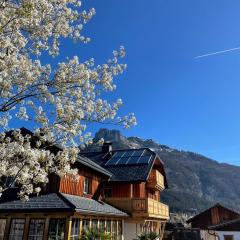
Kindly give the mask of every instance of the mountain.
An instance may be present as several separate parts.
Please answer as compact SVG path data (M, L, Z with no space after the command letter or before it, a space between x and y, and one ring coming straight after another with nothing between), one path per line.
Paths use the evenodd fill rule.
M160 157L164 162L169 186L169 189L164 191L161 197L163 202L165 202L170 205L172 212L186 212L184 213L198 212L205 209L218 202L235 209L240 210L240 167L227 164L219 163L202 155L187 151L181 151L158 143L150 139L145 140L137 137L125 137L117 130L100 129L95 135L94 144L87 148L89 151L98 150L99 146L96 144L99 139L104 138L105 141L112 141L114 149L129 148L136 148L147 147L157 152Z

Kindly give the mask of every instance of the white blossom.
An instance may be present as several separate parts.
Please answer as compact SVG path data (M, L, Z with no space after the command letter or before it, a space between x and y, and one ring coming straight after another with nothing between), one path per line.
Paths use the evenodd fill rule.
M33 123L36 127L34 134L38 139L33 149L30 143L30 136L21 136L18 130L14 132L14 141L10 138L0 137L2 143L0 147L0 176L14 177L16 182L21 186L20 196L24 199L33 192L39 193L39 185L47 183L49 173L54 172L60 175L69 174L76 174L76 170L71 169L71 165L76 158L76 145L87 145L93 143L87 128L89 123L109 123L120 124L127 128L136 124L136 117L132 114L117 119L117 113L122 104L122 99L111 102L105 99L105 93L114 91L116 87L114 77L124 72L127 66L119 61L125 56L125 49L121 46L118 51L113 51L113 57L103 64L96 64L93 58L82 63L77 56L58 63L57 67L42 63L42 52L54 57L60 54L61 38L70 38L75 41L86 43L90 41L89 37L84 36L82 32L86 24L95 14L95 9L83 10L79 0L10 0L6 1L0 0L0 126L3 131L9 128L12 122L18 119ZM64 150L54 155L43 147L43 142L58 143ZM6 186L0 183L0 187L4 190Z

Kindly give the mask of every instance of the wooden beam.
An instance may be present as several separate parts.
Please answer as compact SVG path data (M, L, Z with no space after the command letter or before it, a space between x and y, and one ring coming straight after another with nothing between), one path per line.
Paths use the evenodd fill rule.
M70 240L71 234L72 221L72 217L70 217L66 219L66 229L65 238L66 240Z
M44 235L43 240L48 240L48 236L49 226L50 218L48 217L47 216L45 220L45 224Z
M130 184L130 198L133 198L133 184Z
M8 217L7 220L5 228L4 240L8 240L8 236L10 231L11 219L12 218Z
M126 240L124 239L125 233L125 224L124 220L121 220L122 228L122 233L121 240Z
M166 222L161 222L161 231L160 240L162 240L164 236L165 228Z
M29 226L30 222L30 218L28 217L25 218L25 223L23 235L23 239L27 239L26 240L28 239Z

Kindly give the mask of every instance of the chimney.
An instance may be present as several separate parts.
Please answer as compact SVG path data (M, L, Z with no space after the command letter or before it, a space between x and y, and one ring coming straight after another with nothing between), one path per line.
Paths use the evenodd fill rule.
M108 153L112 152L112 142L104 142L102 148L102 152L104 153Z

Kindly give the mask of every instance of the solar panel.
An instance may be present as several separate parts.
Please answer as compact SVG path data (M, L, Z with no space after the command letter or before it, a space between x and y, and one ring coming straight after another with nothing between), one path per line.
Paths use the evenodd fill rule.
M126 151L123 157L127 157L128 158L132 156L135 151L133 150L129 151Z
M115 152L113 156L111 157L114 158L119 158L126 152L122 151L118 151L120 152Z
M105 165L109 166L128 165L129 165L148 164L150 161L152 157L152 155L145 149L138 149L136 150L132 149L134 150L120 151L115 152L111 158Z
M131 157L130 160L129 158L127 164L130 164L128 165L133 164L137 164L139 157L140 156L137 156L133 157L135 156Z
M135 150L133 154L133 156L138 156L139 157L143 155L146 150L144 149L137 149L139 150Z
M150 155L146 155L148 156L144 156L140 157L137 163L140 163L138 164L143 163L143 164L146 163L146 164L149 163L150 159L151 161L152 156Z
M115 165L123 165L127 163L128 158L122 157L124 158L121 158L117 161Z

